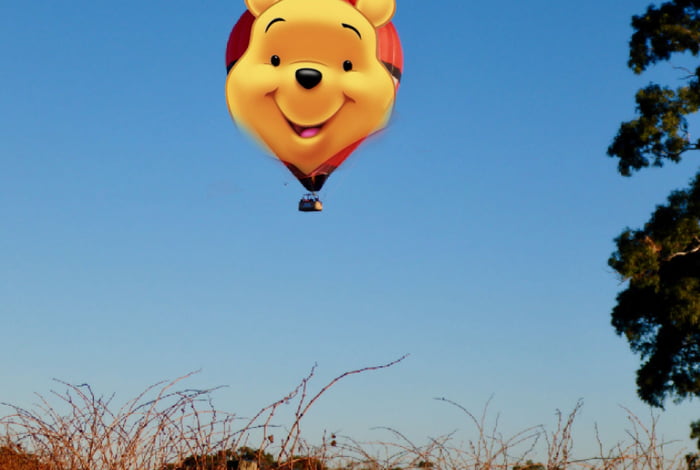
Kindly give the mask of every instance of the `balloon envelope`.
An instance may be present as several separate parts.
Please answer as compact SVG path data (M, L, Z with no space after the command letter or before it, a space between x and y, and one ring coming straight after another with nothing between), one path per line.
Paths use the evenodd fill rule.
M319 165L315 163L310 167L305 167L297 161L292 161L285 152L286 148L282 146L275 147L274 137L260 138L272 152L294 175L309 191L319 191L330 174L342 164L363 141L370 134L384 127L387 122L382 122L374 128L354 139L346 145L329 155L325 155ZM395 94L400 82L403 68L403 56L399 36L393 24L390 22L376 29L376 58L389 73L393 82L391 101L392 107ZM228 39L225 57L226 66L229 76L249 48L251 39L251 35L256 17L247 9L240 17L232 29ZM227 79L227 97L234 120L239 121L236 117L237 101L228 88L236 86ZM288 120L291 127L296 126L298 131L301 127ZM355 0L344 0L354 6ZM232 90L238 92L240 97L240 90ZM271 28L271 24L266 27Z

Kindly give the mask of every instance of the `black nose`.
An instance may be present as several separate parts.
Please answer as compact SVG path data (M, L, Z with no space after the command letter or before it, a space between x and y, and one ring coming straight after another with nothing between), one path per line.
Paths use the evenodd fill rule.
M295 75L297 80L304 88L309 89L314 87L321 81L322 77L321 72L315 69L309 68L301 68L296 71Z

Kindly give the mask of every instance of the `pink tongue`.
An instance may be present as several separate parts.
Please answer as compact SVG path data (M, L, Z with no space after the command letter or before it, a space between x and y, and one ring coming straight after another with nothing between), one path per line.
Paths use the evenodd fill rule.
M317 127L308 127L310 128L305 128L300 132L300 136L305 138L312 137L316 135L317 135L321 128Z

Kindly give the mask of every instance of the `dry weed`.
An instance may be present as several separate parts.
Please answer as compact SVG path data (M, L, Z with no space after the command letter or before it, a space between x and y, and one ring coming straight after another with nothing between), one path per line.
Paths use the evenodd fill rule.
M258 462L274 444L272 419L280 406L296 403L294 421L276 449L276 466L298 469L309 464L309 456L316 451L301 438L301 421L315 402L337 382L350 375L390 367L403 360L405 356L389 363L345 372L331 381L317 393L309 398L307 386L315 371L315 366L294 390L278 401L261 409L252 419L239 419L233 414L217 410L212 403L210 394L219 388L174 390L175 386L193 374L188 374L173 381L154 384L120 408L115 409L113 402L114 396L106 397L96 395L88 384L73 385L56 379L65 388L65 392L51 392L58 403L53 405L45 396L38 395L40 403L32 410L5 403L14 412L0 419L0 425L5 426L7 443L1 450L12 454L21 449L21 454L42 465L41 470L137 470L177 468L217 470L230 468L237 449L250 445L251 435L262 436L256 446Z
M404 356L387 364L353 370L340 375L314 394L308 392L316 367L287 395L262 409L254 417L245 419L217 410L212 403L212 393L219 388L174 390L192 373L169 382L156 383L118 409L113 404L114 397L97 396L88 384L74 385L59 381L66 391L52 393L55 403L39 395L40 404L31 410L8 404L13 413L0 418L0 429L5 429L0 445L0 470L384 470L682 470L696 461L679 451L671 452L672 447L658 436L658 415L653 415L647 424L625 408L630 426L626 440L606 449L595 429L599 455L582 458L573 458L573 425L583 405L580 400L567 415L557 410L555 428L550 431L540 424L505 437L499 430L500 413L491 418L488 401L479 417L454 401L443 398L436 399L458 409L477 434L465 442L456 442L456 432L429 439L425 444L417 444L395 428L383 427L391 438L383 441L359 442L351 437L325 433L320 444L312 445L303 438L301 428L303 419L320 397L338 382L349 375L390 367L403 360ZM287 429L272 422L281 405L293 405L293 421Z

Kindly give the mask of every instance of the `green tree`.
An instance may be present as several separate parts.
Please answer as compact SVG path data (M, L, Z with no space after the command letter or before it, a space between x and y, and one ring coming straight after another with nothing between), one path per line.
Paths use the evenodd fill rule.
M272 470L277 468L276 462L272 454L245 446L235 450L220 451L215 454L203 455L191 455L187 457L180 463L170 463L165 465L162 470L213 470L224 469L237 470L241 468L241 461L247 461L256 462L258 470ZM0 469L4 469L1 465Z
M546 470L546 466L544 464L540 463L536 463L529 459L523 464L519 464L512 467L512 470Z
M700 67L693 72L688 71L684 85L674 89L653 83L639 90L636 95L638 117L621 125L617 135L608 150L610 156L619 158L618 170L627 177L634 171L651 165L662 166L665 160L680 162L683 152L700 149L700 140L691 141L686 116L695 113L700 107ZM633 16L632 25L634 32L630 41L630 55L628 66L637 74L643 73L650 65L670 59L674 53L689 53L696 57L700 49L700 2L696 0L675 0L663 3L660 7L649 6L644 16Z
M616 240L617 248L608 262L628 283L626 289L619 293L612 315L612 323L617 333L627 339L632 350L640 355L642 363L637 372L637 390L641 399L653 406L662 407L667 397L677 401L700 396L700 172L692 179L689 188L672 192L665 204L658 206L642 229L626 229ZM700 66L693 71L685 71L680 86L673 88L652 83L636 93L636 119L622 123L608 151L608 155L619 159L618 171L625 176L650 165L661 166L668 161L679 162L686 152L700 149L700 140L692 141L687 117L700 110ZM677 56L697 57L700 50L700 0L671 0L656 6L649 6L643 15L633 17L628 66L637 74L643 73L650 66ZM700 422L695 422L692 428L694 437L700 437Z

